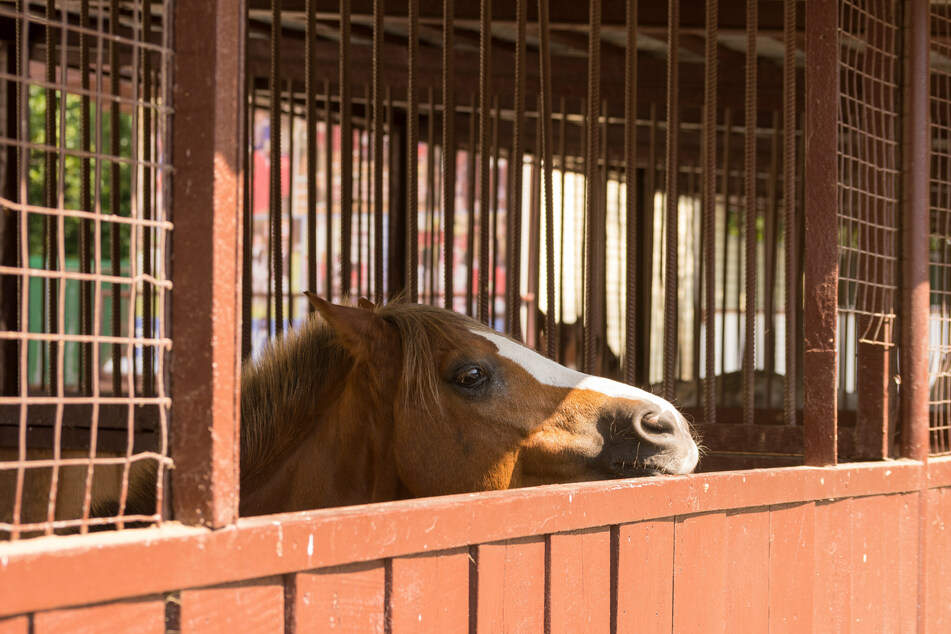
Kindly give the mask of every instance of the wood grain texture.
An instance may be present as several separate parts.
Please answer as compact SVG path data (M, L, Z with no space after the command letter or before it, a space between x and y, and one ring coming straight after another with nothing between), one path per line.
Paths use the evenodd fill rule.
M815 574L815 503L806 503L770 508L770 517L769 632L796 632L813 631L813 589Z
M389 599L392 631L396 633L409 632L467 632L469 627L469 571L470 561L468 549L453 549L455 550L392 559L392 591Z
M751 634L768 631L769 621L769 576L770 520L768 508L763 508L726 513L725 559L726 588L725 615L726 631L736 634L747 632Z
M608 527L587 531L551 535L549 543L549 597L548 602L550 631L554 634L561 633L587 632L592 634L610 631L611 605L611 536Z
M671 632L673 618L673 609L674 519L667 519L622 525L618 529L618 544L616 632Z
M0 634L29 634L30 630L30 617L27 615L21 615L7 618L0 618Z
M272 577L265 579L214 587L185 590L181 591L181 634L220 632L224 634L252 634L283 631L285 614L284 601L284 586L281 579Z
M951 632L951 603L948 599L947 594L951 579L951 489L947 488L931 489L927 504L926 529L927 551L926 599L927 611L925 631L930 632Z
M304 632L357 632L382 631L384 624L385 590L385 570L383 562L371 562L295 574L288 582L289 624L291 631Z
M165 634L165 604L164 597L154 596L140 599L42 612L33 616L33 634L40 634L68 632L79 634L89 634L107 631L120 632L127 632L131 634Z
M817 503L815 509L815 532L818 537L814 553L815 581L813 589L814 612L814 622L835 632L846 632L850 631L851 615L851 574L850 563L852 544L852 528L851 517L853 500L847 499L838 501Z
M673 599L674 603L673 624L675 632L726 632L726 588L727 580L726 567L727 525L725 513L718 512L677 518L674 537L675 547L673 584Z
M477 632L539 632L544 630L545 616L545 563L546 547L544 537L521 540L512 540L480 545L477 549L477 613L476 618Z

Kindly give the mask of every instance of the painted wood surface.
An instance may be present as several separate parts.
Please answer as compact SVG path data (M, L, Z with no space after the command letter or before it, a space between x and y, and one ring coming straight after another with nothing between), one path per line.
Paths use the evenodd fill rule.
M165 598L160 596L97 605L42 612L34 615L32 633L37 634L49 634L67 632L78 634L90 634L106 631L122 632L132 634L164 634L166 630L165 625Z
M927 631L947 631L951 625L946 589L951 581L951 470L941 461L924 474L917 464L897 463L814 469L751 472L547 488L483 496L483 507L468 496L290 516L285 523L250 519L225 532L190 529L140 531L150 536L146 546L135 533L29 542L41 579L50 551L64 563L58 583L66 583L73 560L103 566L122 578L124 557L132 553L150 581L169 574L178 610L175 622L183 632L344 631L517 631L656 632L913 631L923 618ZM52 606L0 623L0 632L76 630L75 622L113 622L138 609L142 628L164 626L164 595L151 592L151 598L86 606ZM205 584L207 564L223 567L214 574L252 574L256 579ZM26 563L0 549L1 585ZM79 552L53 549L80 542L99 545ZM370 543L370 536L386 536L392 527L392 543ZM91 569L86 577L97 582L107 576L101 569ZM395 522L376 534L366 526L381 526L384 516ZM337 563L348 552L351 562ZM140 588L132 581L128 595Z

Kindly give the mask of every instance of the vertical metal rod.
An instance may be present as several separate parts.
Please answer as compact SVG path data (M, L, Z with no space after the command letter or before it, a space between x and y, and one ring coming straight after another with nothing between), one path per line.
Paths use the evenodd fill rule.
M443 106L442 145L443 200L444 258L444 307L451 310L454 305L454 281L455 197L456 171L455 125L454 20L455 0L443 0L443 45L442 84Z
M757 300L756 294L757 252L758 235L756 223L757 213L757 162L756 139L757 109L757 56L756 43L758 23L758 0L747 0L746 31L747 35L745 77L745 149L744 153L745 251L745 320L743 374L743 416L745 424L751 425L754 421L754 384Z
M143 48L141 52L142 102L143 100L141 127L143 131L141 157L143 165L142 192L142 218L147 221L151 221L153 217L152 202L152 171L149 166L152 161L152 87L151 52ZM147 340L153 339L153 290L148 280L153 276L152 259L152 229L147 225L142 227L142 258L144 279L142 283L142 337ZM154 346L144 344L142 352L142 384L143 396L150 397L154 395ZM144 42L151 42L151 2L145 1L142 5L142 38ZM134 314L135 310L134 305L129 308Z
M333 251L334 244L333 233L333 179L334 131L331 92L330 82L325 80L324 85L325 102L324 107L325 135L325 165L324 179L326 215L325 222L325 265L326 287L326 300L332 301L334 294L334 282Z
M85 211L92 211L91 179L91 161L87 154L91 152L90 113L90 84L89 37L85 30L90 28L89 11L89 0L82 0L80 10L80 23L84 30L80 34L80 63L82 93L80 107L81 125L80 123L81 148L86 155L80 160L80 208ZM92 282L84 281L80 283L80 333L86 335L92 333ZM91 242L92 220L82 220L80 226L79 246L80 256L80 272L87 274L91 273ZM92 343L82 343L80 347L80 393L87 396L91 394L92 356Z
M539 34L540 38L541 96L540 116L542 125L541 139L545 209L546 285L547 302L546 311L546 355L554 360L557 352L558 335L555 317L555 271L553 190L552 177L552 156L553 152L551 62L548 4L547 0L539 0L538 5Z
M499 99L497 93L493 98L491 145L491 152L492 160L490 188L490 206L491 210L490 225L490 240L491 244L490 253L490 276L491 280L490 289L490 302L489 306L490 322L493 326L496 322L496 307L498 296L497 273L500 260L498 234L499 182L501 148L499 144L500 110Z
M254 79L250 72L245 72L245 97L242 108L245 122L245 140L243 154L244 160L242 226L242 296L241 357L243 361L250 357L252 349L253 304L254 300L252 251L253 247L253 198L254 120L255 109L253 101ZM244 66L247 68L247 59Z
M637 144L637 74L638 2L631 0L626 4L625 93L625 123L624 152L626 239L625 272L625 300L624 326L625 337L623 371L624 381L630 384L635 382L635 360L638 353L636 329L638 304L636 300L638 280L637 243L637 201L636 174Z
M118 102L120 93L120 73L117 41L119 28L119 15L118 0L111 0L110 5L109 31L110 35L109 47L110 89L112 100L110 104L110 154L113 159L110 165L110 214L121 215L120 201L121 189L121 177L120 164L117 159L121 154L120 135L121 126L120 119L120 107ZM110 227L110 259L112 275L117 278L121 276L120 225L113 222ZM111 284L111 335L120 337L121 301L121 285L115 283ZM119 344L113 344L111 349L112 371L112 389L114 397L121 395L121 353Z
M274 299L274 336L281 337L283 333L283 247L282 178L282 157L281 138L282 134L281 105L280 51L281 47L281 0L273 0L272 4L270 86L270 221L271 269Z
M731 196L730 177L732 134L732 109L728 106L724 111L724 128L722 174L722 181L721 186L724 203L724 229L722 247L721 273L722 281L721 323L719 340L721 341L722 351L719 372L721 376L725 374L726 345L728 304L728 271L730 236L729 223L730 218Z
M467 242L466 253L466 306L465 311L468 316L475 316L474 304L474 294L473 280L475 273L474 269L475 263L474 259L475 245L475 206L477 182L476 159L476 120L477 98L473 93L471 99L471 113L469 117L469 132L467 156L467 229L466 238Z
M796 215L796 70L796 0L784 0L784 41L783 82L783 193L783 227L785 279L784 289L785 349L784 392L784 424L789 426L796 425L796 401L798 356L797 351L799 308L796 302L796 288L800 279L798 273L798 225Z
M289 185L287 214L288 226L288 244L289 252L293 253L295 247L294 224L294 190L296 167L296 162L294 124L294 97L293 80L288 80L287 84L288 124L288 136L287 151L289 159L288 163ZM293 259L288 255L286 275L288 305L287 310L287 317L289 328L293 325L295 313L294 274ZM284 253L282 242L281 257L283 262ZM279 299L283 305L283 295L279 295Z
M560 221L558 271L558 323L564 323L564 300L565 294L564 290L565 264L566 210L565 189L567 175L566 152L566 127L567 117L566 98L561 96L559 106L560 119L559 124L559 156L560 178L559 188L560 196L559 217ZM559 336L557 342L557 353L559 362L564 362L561 343L561 337Z
M780 111L774 109L772 117L772 136L767 184L767 203L764 227L764 258L765 262L764 281L764 328L765 340L764 345L765 377L765 407L773 409L774 376L776 372L776 307L775 286L778 264L777 234L778 206L778 192L780 184L780 154L781 134Z
M316 10L313 0L305 0L305 88L306 120L307 210L307 289L313 293L317 293L317 220L316 216L317 200L317 114L316 54L315 50L316 38ZM332 142L329 134L324 137L328 147ZM308 302L308 312L314 312L314 307ZM325 229L329 232L330 225L328 221Z
M480 150L479 173L480 184L479 217L480 222L479 239L478 308L477 319L486 324L489 320L489 244L489 219L490 151L489 147L490 137L490 100L491 56L491 0L481 0L480 19L480 51L479 68L480 72L479 111Z
M602 9L601 0L591 0L589 10L588 89L587 93L586 144L585 164L586 170L586 201L585 262L584 317L585 321L584 336L584 371L589 372L600 366L598 343L603 334L600 330L602 297L597 297L598 279L604 272L598 270L598 250L602 248L604 236L603 225L600 220L598 157L598 125L599 119L601 59L601 25Z
M811 106L806 111L805 129L806 153L810 158L805 176L805 233L804 240L805 288L810 290L804 311L804 451L806 464L813 466L831 465L837 462L837 302L838 266L837 195L838 179L837 156L838 147L839 69L838 4L810 0L806 5L806 57L810 60L805 82L806 103Z
M679 129L679 0L669 0L668 33L667 106L666 127L667 137L665 166L666 172L665 218L666 232L666 256L664 289L665 305L663 396L670 401L675 395L675 375L678 344L678 272L679 238L678 230L679 202L678 174L679 168L678 153Z
M437 259L436 254L438 247L435 236L435 199L436 195L435 186L435 98L433 89L430 85L427 90L426 153L425 230L425 253L423 266L424 276L423 284L428 304L436 304L435 272Z
M356 157L357 164L356 177L356 199L353 206L353 214L356 218L356 255L355 259L356 269L356 287L353 293L359 297L363 294L364 234L364 170L365 157L364 150L364 130L358 127L356 131L357 144Z
M718 0L708 0L706 8L705 87L704 105L702 159L702 199L704 274L703 282L704 294L704 324L705 342L704 361L705 377L703 388L704 421L708 424L716 424L716 262L715 258L716 242L716 153L718 33Z
M418 42L419 0L409 0L408 66L407 149L407 226L406 231L407 243L407 281L409 292L409 299L413 302L418 302L418 148Z
M373 123L373 176L374 256L373 260L374 264L374 301L379 305L385 298L383 248L384 218L384 191L383 187L384 165L384 139L382 61L384 15L385 11L384 0L374 0L373 9L372 92L373 107L372 111Z
M903 122L903 170L905 191L903 217L902 303L903 313L901 338L902 350L902 433L901 452L904 457L926 462L929 453L928 370L928 337L922 334L927 333L930 309L929 258L929 181L931 155L929 121L930 75L929 57L930 47L930 5L922 0L913 0L905 4L905 22L906 62L903 86L905 98Z
M526 0L516 0L516 36L513 137L512 154L509 163L509 168L512 172L512 197L507 206L508 232L508 247L506 332L518 340L522 338L521 323L521 248L523 172L523 157L524 153L523 134L525 111L525 94Z
M347 297L351 294L352 274L352 225L353 203L353 168L352 89L350 80L351 24L351 0L340 0L339 51L341 149L341 203L340 207L341 227L341 297Z

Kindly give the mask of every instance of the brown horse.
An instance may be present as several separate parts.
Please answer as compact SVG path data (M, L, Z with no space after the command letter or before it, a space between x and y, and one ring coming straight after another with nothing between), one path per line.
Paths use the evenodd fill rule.
M438 308L396 301L379 307L362 300L359 307L334 305L308 293L318 314L282 339L275 340L244 370L241 385L241 448L240 515L247 516L436 495L598 479L692 472L698 461L698 448L687 422L671 404L643 390L565 368L470 318ZM153 474L151 486L133 486L126 514L151 514L155 510ZM100 510L112 516L119 508L114 502Z
M376 307L366 301L358 308L334 305L308 293L319 315L285 338L272 343L242 376L241 515L254 515L405 498L614 477L691 472L698 462L698 449L686 421L670 403L634 387L569 370L462 315L429 306L398 302Z

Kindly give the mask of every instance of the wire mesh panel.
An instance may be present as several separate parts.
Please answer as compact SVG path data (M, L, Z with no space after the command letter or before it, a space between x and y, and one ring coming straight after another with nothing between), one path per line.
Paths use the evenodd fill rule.
M898 3L890 0L839 3L840 84L838 221L839 233L839 400L841 409L857 410L857 452L882 457L893 447L895 350L895 320L898 288L899 128L899 50L900 14ZM869 436L862 430L867 423Z
M164 320L170 291L166 255L171 225L168 218L170 43L167 25L172 2L103 2L50 0L42 3L0 1L0 19L10 26L0 42L0 228L0 286L0 372L0 540L161 519L164 471L171 464L167 449L169 396L166 384L166 354L171 345ZM141 477L157 493L158 504L147 513L128 513L130 481ZM100 508L104 499L118 503Z
M683 406L703 426L721 426L706 436L719 449L794 455L802 452L781 428L801 423L802 144L804 19L802 2L707 4L705 12L682 10L677 0L644 8L635 3L457 3L340 5L340 14L325 12L317 1L250 0L248 25L249 163L245 209L244 357L308 316L302 289L336 300L360 296L379 303L398 295L468 313L568 365L654 389ZM777 429L771 441L742 445L764 423Z
M930 442L931 452L935 454L951 454L951 13L946 5L932 4L931 9L931 96L930 101L931 149L930 198L930 281L931 289L929 335L929 384Z

